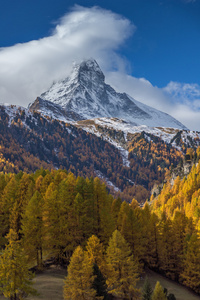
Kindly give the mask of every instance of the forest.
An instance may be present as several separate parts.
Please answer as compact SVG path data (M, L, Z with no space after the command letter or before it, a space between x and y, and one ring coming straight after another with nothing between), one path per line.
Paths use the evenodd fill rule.
M117 148L103 139L103 138L87 132L82 129L70 124L43 116L38 112L27 113L21 108L16 109L13 105L10 115L5 111L5 107L0 106L0 171L6 173L33 172L42 167L45 169L66 169L72 172L75 176L90 177L96 177L100 173L105 182L109 181L113 184L109 186L111 194L129 202L134 198L143 203L149 198L151 189L155 183L160 183L164 180L165 172L171 166L175 167L183 160L183 155L181 151L168 144L164 143L161 139L152 135L143 132L134 134L129 136L127 146L129 166L124 164L121 153ZM109 135L116 135L116 132L111 131ZM15 117L11 118L12 113Z
M40 169L30 174L24 172L0 174L0 245L1 249L0 266L0 290L11 299L19 299L20 291L28 294L34 291L29 281L32 277L29 267L37 265L37 269L43 270L45 260L50 259L55 263L68 267L68 275L65 282L64 293L65 299L106 299L107 295L112 295L124 299L142 299L136 285L140 275L146 266L190 288L200 295L200 241L199 237L200 223L200 164L195 164L187 178L180 179L178 176L173 185L167 182L159 196L141 207L135 199L128 203L112 196L105 185L97 178L84 178L63 170L56 170ZM73 274L78 274L83 285L82 289L74 286ZM100 281L105 295L97 294L98 288L94 288ZM81 293L78 298L73 298L74 291ZM21 278L19 283L19 273Z

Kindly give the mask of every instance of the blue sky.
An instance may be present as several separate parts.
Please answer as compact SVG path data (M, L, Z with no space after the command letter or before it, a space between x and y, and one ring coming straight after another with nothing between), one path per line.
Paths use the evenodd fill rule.
M0 67L0 102L6 102L19 104L26 106L48 87L52 81L64 76L68 73L73 60L80 60L88 57L95 56L106 75L107 81L120 91L126 91L138 100L171 114L191 129L200 130L200 18L200 0L130 0L116 1L110 0L89 1L35 0L3 0L1 4L0 17Z

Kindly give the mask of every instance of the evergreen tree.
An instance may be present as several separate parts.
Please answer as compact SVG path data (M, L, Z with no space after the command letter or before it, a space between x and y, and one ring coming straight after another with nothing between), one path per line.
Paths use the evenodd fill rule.
M24 297L30 294L36 294L36 292L31 286L32 284L31 279L33 278L33 274L29 271L25 254L23 250L20 245L16 232L11 229L7 237L9 243L8 244L0 257L0 292L2 292L6 298L10 298L12 300L24 299Z
M139 265L138 261L134 259L133 255L131 254L131 250L129 246L123 237L118 230L115 230L112 236L109 241L109 245L107 249L107 263L108 267L107 282L110 293L118 297L122 297L124 299L137 299L139 292L136 288L136 283L138 279L138 271Z
M156 285L153 292L151 300L167 300L167 298L161 285L159 281L157 281Z
M109 295L107 291L107 287L106 280L99 268L97 264L95 263L93 266L93 275L95 276L94 279L92 287L96 292L95 300L96 299L109 299Z
M153 294L152 288L147 276L146 276L143 287L142 292L142 300L151 300L152 292Z
M64 299L67 300L76 300L95 299L96 292L92 285L93 285L94 279L93 270L93 266L88 257L88 256L79 245L75 250L70 260L70 263L68 267L68 274L65 281L64 290Z

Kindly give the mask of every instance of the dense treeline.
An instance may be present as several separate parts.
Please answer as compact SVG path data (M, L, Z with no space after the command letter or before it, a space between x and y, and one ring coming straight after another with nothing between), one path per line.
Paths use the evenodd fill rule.
M200 177L200 168L198 164L192 171L188 178L181 181L178 178L173 187L166 186L158 199L150 206L146 203L143 209L139 207L138 203L134 198L130 205L108 194L106 187L99 179L76 177L71 173L61 170L56 171L40 170L33 174L29 174L21 172L17 174L0 174L0 244L3 251L7 241L7 236L10 230L14 231L28 256L30 263L37 263L38 268L42 268L44 259L51 256L58 264L68 264L72 254L80 245L84 250L92 234L100 241L105 248L109 247L111 238L116 230L125 240L134 258L138 263L138 274L145 265L153 269L161 272L167 276L188 286L200 294L200 264L199 215L200 203L199 199Z
M119 150L109 143L98 137L72 125L43 116L38 112L27 112L21 108L11 107L10 116L3 106L0 106L0 170L7 173L12 172L18 173L20 170L27 173L36 171L40 167L47 169L66 169L72 172L77 176L90 177L100 176L105 182L111 181L115 188L109 190L114 194L118 188L120 198L124 200L131 202L132 198L136 198L139 202L143 202L150 197L150 191L154 183L159 183L163 180L166 169L172 164L175 166L179 163L182 157L181 152L161 141L161 139L143 133L130 136L129 153L130 168L123 163L122 155ZM122 132L110 134L117 134L123 136Z
M170 168L173 164L174 168L183 158L183 154L178 150L170 145L166 143L158 137L148 133L143 132L134 135L131 140L129 144L129 156L130 164L131 168L135 175L135 183L145 186L149 190L152 188L155 182L162 182L164 179L166 170Z
M181 180L179 176L175 180L173 186L168 182L164 185L163 189L157 199L152 202L152 212L156 213L160 220L164 220L165 225L162 229L162 235L165 236L163 243L164 260L161 260L159 267L166 275L183 283L197 292L200 293L200 241L199 237L200 227L200 163L192 166L192 169L186 179L185 177ZM188 151L187 156L191 155L186 159L191 159L193 155L192 151ZM199 147L196 155L199 156Z

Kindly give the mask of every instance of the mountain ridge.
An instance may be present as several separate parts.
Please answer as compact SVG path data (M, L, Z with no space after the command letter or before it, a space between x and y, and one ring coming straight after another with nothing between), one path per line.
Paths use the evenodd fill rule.
M65 117L65 121L73 121L106 117L122 119L129 123L133 126L144 125L155 127L159 126L164 127L169 127L181 129L187 129L183 124L169 115L144 104L134 99L126 93L118 93L109 85L105 83L105 77L98 64L95 60L89 59L79 64L75 64L70 76L62 80L53 83L49 90L41 94L39 98L43 100L42 105L35 106L34 102L29 105L29 109L34 110L35 108L44 114L51 115L56 118L61 120ZM53 110L59 110L59 114L54 115ZM45 106L45 101L50 101L52 105L46 105ZM73 113L76 116L73 120ZM55 109L53 107L55 103Z
M183 130L164 128L151 128L146 126L134 127L129 128L130 124L126 123L125 121L111 118L105 119L103 124L102 119L84 120L72 123L67 123L42 114L36 111L31 111L18 106L0 106L0 172L18 172L21 170L27 172L32 172L41 167L48 169L65 169L72 172L77 176L100 177L114 194L129 202L133 197L139 201L149 198L151 189L155 183L161 183L164 179L164 175L167 169L172 165L176 167L180 162L189 147L197 148L200 144L200 133L191 132ZM120 123L122 131L118 128Z
M125 93L118 93L110 86L105 83L105 76L96 62L90 60L79 65L75 65L72 76L53 84L51 88L30 104L28 109L17 106L0 106L0 136L1 140L0 153L0 171L13 172L24 170L30 173L40 166L50 169L64 168L78 176L99 176L113 192L129 202L134 197L139 201L147 199L154 184L163 182L165 171L170 169L171 165L175 167L180 163L188 147L197 148L200 144L200 133L187 130L185 126L170 116L133 99ZM130 111L128 109L131 102Z

